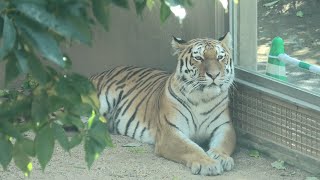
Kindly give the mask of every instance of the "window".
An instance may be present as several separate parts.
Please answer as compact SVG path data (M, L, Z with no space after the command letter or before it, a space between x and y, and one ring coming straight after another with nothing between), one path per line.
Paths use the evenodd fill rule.
M235 38L235 58L239 67L257 73L268 78L272 76L281 83L284 83L293 88L297 88L318 95L320 94L320 24L316 23L320 17L320 13L317 8L320 6L320 1L314 0L307 1L289 0L256 0L244 1L230 0L231 7L231 19L230 24L233 30ZM298 62L286 63L277 59L268 57L272 43L273 38L278 37L282 38L284 45L284 53L289 56L281 57L288 61L301 60L300 68ZM275 47L277 52L269 54L276 56L282 50ZM280 39L275 39L279 44ZM318 71L317 74L310 71ZM307 70L303 68L310 68L311 70Z
M319 42L320 28L319 23L313 23L320 18L320 12L316 10L320 6L320 1L314 0L307 1L295 0L229 0L229 25L233 35L234 45L234 59L236 63L236 88L232 91L231 112L238 135L239 143L266 153L277 159L285 159L286 163L292 164L315 174L319 172L320 160L320 76L305 69L314 65L320 65L320 46ZM285 65L278 61L277 56L284 53L290 55L292 62L296 59L305 60L299 66L290 63ZM275 36L280 36L284 42L284 48L278 46L276 52L272 52L270 61L269 52ZM282 40L277 38L274 43L281 46Z

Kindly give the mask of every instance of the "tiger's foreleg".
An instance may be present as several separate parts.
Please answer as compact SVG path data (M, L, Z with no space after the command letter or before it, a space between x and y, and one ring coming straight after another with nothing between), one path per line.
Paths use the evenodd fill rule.
M219 127L215 131L212 136L209 145L209 149L206 153L213 159L220 161L221 164L224 170L229 171L234 167L234 161L232 157L230 157L234 150L235 149L236 139L235 131L231 122L224 124Z
M171 160L184 164L191 169L193 174L208 175L215 175L222 174L223 168L220 162L211 158L206 154L202 148L188 138L180 131L174 127L169 126L167 127L162 127L161 131L158 131L157 136L155 147L155 152L159 155Z

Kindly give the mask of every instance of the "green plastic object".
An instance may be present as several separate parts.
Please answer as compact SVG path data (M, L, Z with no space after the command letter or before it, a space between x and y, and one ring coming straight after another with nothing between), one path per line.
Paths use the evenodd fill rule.
M269 54L268 62L267 67L267 71L266 73L267 75L272 77L283 81L287 81L286 71L285 67L285 63L281 61L278 59L270 57L270 56L274 56L276 57L280 54L286 53L285 52L284 47L284 43L283 39L279 37L275 37L272 42L271 48Z

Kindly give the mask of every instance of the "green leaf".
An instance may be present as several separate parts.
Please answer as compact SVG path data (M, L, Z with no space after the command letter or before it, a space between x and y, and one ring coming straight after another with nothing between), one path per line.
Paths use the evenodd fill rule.
M13 147L10 141L6 139L4 139L0 137L0 162L2 166L6 171L7 167L11 161L12 157L12 151Z
M171 13L169 6L165 4L167 3L163 2L161 3L160 12L160 18L162 23L164 23L170 15Z
M24 150L20 143L20 142L17 141L14 145L13 148L13 157L15 164L19 169L23 171L26 176L29 176L32 169L32 164L30 159L27 154Z
M37 91L34 97L32 102L32 106L31 113L32 119L36 124L38 126L42 125L42 123L45 123L48 118L48 104L47 93L43 90L39 90L39 92Z
M84 145L85 153L85 160L87 163L88 168L90 169L94 161L96 156L99 155L96 151L95 148L97 146L95 142L92 139L88 138L85 141Z
M65 132L61 125L55 124L54 122L53 126L54 130L54 134L55 138L59 143L64 150L69 151L70 147L69 149L69 142Z
M85 151L85 159L87 163L89 170L95 160L97 159L106 146L103 146L98 142L94 139L89 137L87 137L85 141L84 147Z
M81 120L79 116L78 117L70 114L67 115L67 117L66 115L64 120L70 123L75 126L76 126L77 129L82 129L84 128L84 124Z
M5 67L5 85L7 85L12 81L18 77L20 73L18 66L18 61L15 56L9 56Z
M63 98L67 101L68 101L73 104L81 103L81 97L76 88L75 90L73 86L73 82L70 82L69 77L67 76L65 77L61 77L57 83L55 88L58 96Z
M80 134L78 133L72 137L69 143L69 145L70 149L71 149L78 145L82 142L83 136Z
M34 3L30 3L26 2L16 1L15 4L17 9L21 12L26 16L31 19L46 27L60 35L69 39L76 39L83 43L90 44L91 42L91 33L89 29L89 27L86 22L82 21L84 20L74 17L70 16L72 15L66 16L55 16L54 14L47 11L45 6L42 6L38 4Z
M22 50L16 50L15 53L16 57L18 60L20 67L21 71L22 71L27 75L24 80L21 86L23 89L21 90L25 90L27 91L35 89L39 84L39 83L43 85L46 81L46 73L43 68L41 63L38 62L40 61L37 61L36 57L31 56L30 52L28 53L25 51L21 49ZM29 68L32 67L31 69Z
M22 115L25 113L29 113L31 110L31 98L20 98L22 99L14 100L16 101L1 104L0 113L0 119L9 117L14 119L21 115ZM6 127L9 128L11 127ZM17 138L19 137L14 137ZM19 96L21 96L20 94ZM0 127L1 129L1 125ZM6 128L5 129L6 131Z
M272 167L277 169L280 170L285 170L286 168L284 164L285 164L285 162L281 160L278 160L272 163L271 164Z
M39 82L39 83L43 85L44 84L48 81L47 80L48 77L44 68L41 62L40 61L34 54L30 53L27 55L28 61L28 65L30 69L30 72L33 78Z
M92 124L89 130L89 136L93 139L103 148L104 148L107 146L113 146L112 143L106 124L102 122L99 120L99 116L95 116Z
M10 123L5 121L1 122L0 123L0 130L1 130L0 132L10 137L13 137L17 139L21 139L22 137L22 136L18 130Z
M75 104L74 107L73 107L69 110L74 114L80 116L85 116L87 117L91 115L92 109L91 105L90 105L86 103L78 103L80 104Z
M128 9L129 7L129 5L128 0L112 0L112 3L116 5L117 6Z
M33 141L30 139L25 138L20 141L22 148L27 155L34 157L36 154L35 149L35 145L34 141Z
M170 7L174 6L183 5L183 1L182 3L181 0L164 0L165 4L169 6Z
M136 12L138 15L142 15L142 13L143 11L146 6L147 2L147 0L135 0L135 4Z
M38 131L37 135L36 133L35 142L36 154L40 164L43 170L44 170L47 164L50 160L52 156L54 148L54 133L52 128L51 128L47 125Z
M29 68L28 63L29 65L26 53L22 50L15 50L14 53L18 61L19 66L21 70L20 71L24 73L28 73L30 69Z
M4 17L2 34L3 40L2 38L3 45L0 49L0 61L4 59L10 52L13 48L15 44L16 40L16 30L11 20L5 15Z
M8 3L9 2L6 2L0 1L0 11L3 11L6 7L7 9Z
M67 16L63 16L59 17L60 21L65 21L66 25L67 24L69 25L63 29L61 28L60 32L61 31L65 31L65 33L64 37L66 37L71 40L77 40L90 46L92 42L92 35L89 24L91 24L84 18L80 18L69 15Z
M109 22L110 10L109 3L105 3L105 0L92 0L92 10L95 17L98 21L104 28L107 32L109 29Z
M52 95L48 97L48 111L50 112L54 112L58 111L63 107L68 107L72 106L72 103L71 103L63 98L59 96L53 95Z
M154 4L154 0L147 0L146 4L149 10L151 11L155 3Z
M40 26L25 18L19 15L16 19L16 23L19 28L27 35L25 36L24 36L28 42L31 46L36 48L44 57L58 65L62 67L65 67L65 63L63 60L63 56L58 43L49 32Z
M88 78L83 76L79 74L73 73L68 76L68 78L67 78L70 83L70 84L74 89L74 90L83 95L87 95L94 91L95 90L93 85L92 84L92 83Z
M86 8L88 5L88 4L85 0L81 0L79 1L75 1L65 2L62 6L62 8L68 9L70 14L74 16L83 18L87 16L86 12Z
M297 17L302 17L300 18L304 17L304 13L302 11L298 11L296 14Z
M249 152L249 156L252 157L259 158L260 156L260 155L259 151L255 150L250 150Z
M101 122L99 119L99 116L95 116L93 120L92 119L92 124L88 132L88 136L86 137L84 147L85 145L85 159L89 168L91 167L94 161L101 153L105 148L107 146L112 146L112 142L108 133L106 124Z

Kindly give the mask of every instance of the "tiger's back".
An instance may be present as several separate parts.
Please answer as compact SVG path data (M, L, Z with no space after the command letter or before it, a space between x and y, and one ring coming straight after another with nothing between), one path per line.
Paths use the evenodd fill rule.
M91 77L91 79L97 90L100 103L100 112L109 119L108 124L110 132L114 132L131 137L144 142L154 144L156 126L156 122L150 118L156 118L153 110L157 108L155 102L157 102L166 82L170 74L159 70L148 68L143 68L128 66L120 66Z

